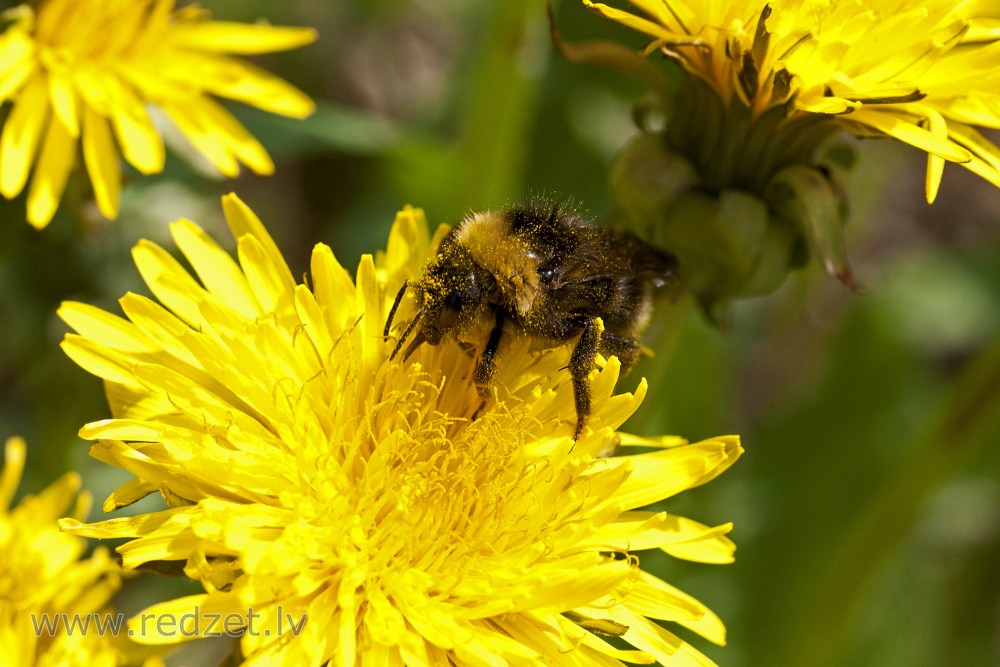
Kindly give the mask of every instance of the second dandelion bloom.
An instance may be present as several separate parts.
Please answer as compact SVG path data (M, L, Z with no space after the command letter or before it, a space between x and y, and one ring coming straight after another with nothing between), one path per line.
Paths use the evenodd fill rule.
M698 3L684 0L632 0L635 11L583 0L593 10L652 39L640 55L656 54L678 64L683 72L674 94L661 101L666 127L649 131L621 153L612 177L617 201L634 224L654 227L658 242L679 256L682 274L709 313L718 318L732 298L771 292L792 268L802 265L810 254L819 258L829 273L856 289L840 231L851 209L843 179L854 163L853 137L890 137L927 153L926 198L931 203L937 195L945 162L957 163L1000 187L1000 150L980 130L1000 128L1000 20L995 3L928 0L922 2L789 0Z
M133 251L140 271L159 302L129 293L120 301L127 320L83 304L65 304L60 314L76 330L63 345L77 363L106 380L114 418L84 427L95 456L136 476L104 502L109 511L159 491L168 510L87 525L69 521L64 528L83 535L129 539L119 550L127 570L152 561L179 561L207 592L155 605L143 614L255 614L256 631L244 634L240 647L245 662L278 658L286 664L395 664L426 665L650 663L701 665L712 663L668 628L674 623L722 644L724 625L704 605L641 568L643 553L655 549L679 558L709 563L731 562L730 524L715 526L641 508L713 479L741 454L737 438L725 437L692 444L676 438L640 438L616 432L646 394L644 381L633 394L613 394L620 365L612 358L593 374L594 413L583 436L574 442L575 409L566 365L570 349L531 350L526 339L505 348L494 395L484 407L472 381L476 352L457 340L422 346L405 362L388 359L394 342L383 340L382 329L394 296L404 280L414 277L435 246L417 209L398 214L385 253L361 258L354 280L322 243L313 251L308 284L298 284L259 220L232 195L223 204L239 250L236 262L192 222L180 221L171 228L177 245L193 267L197 281L163 249L144 241ZM176 640L147 631L141 640L156 643ZM294 635L287 623L306 619ZM619 446L626 455L608 457Z
M303 117L313 112L313 102L295 87L235 56L273 52L300 47L315 40L315 30L213 21L197 6L174 8L174 0L41 0L36 11L24 4L0 15L7 25L0 37L0 102L12 102L0 136L0 194L13 199L28 185L28 221L38 228L47 225L57 210L80 147L99 210L109 219L117 216L121 183L120 153L139 173L150 174L162 171L165 157L162 135L152 110L174 123L193 148L225 176L236 176L241 163L260 174L271 174L274 166L265 149L214 97L227 98L286 116Z
M660 51L679 62L686 71L710 84L726 103L739 102L759 115L778 105L791 104L789 114L817 114L834 116L856 135L882 134L929 152L927 200L934 201L944 160L960 163L1000 187L1000 149L982 137L974 127L1000 128L1000 73L995 66L1000 56L1000 15L990 3L949 0L900 1L892 0L830 2L823 0L730 1L706 5L679 0L632 0L644 16L631 14L600 3L583 0L593 10L654 38L646 51Z

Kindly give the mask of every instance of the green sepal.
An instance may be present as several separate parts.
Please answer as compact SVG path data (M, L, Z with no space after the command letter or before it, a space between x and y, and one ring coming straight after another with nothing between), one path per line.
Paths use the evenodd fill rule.
M802 265L796 263L797 251L802 244L802 233L785 221L771 216L757 258L755 268L746 278L739 290L738 296L744 297L764 295L775 291L784 281L790 271Z
M745 191L730 189L714 195L703 191L691 190L676 198L653 231L652 242L677 256L681 280L698 298L705 312L713 322L722 323L729 302L736 297L760 293L779 284L788 268L788 255L791 245L786 234L774 233L769 228L768 208L762 200ZM776 266L761 266L762 260Z
M829 173L817 168L804 165L792 165L781 170L774 175L768 184L765 195L776 217L781 218L799 227L808 238L812 249L817 255L827 272L853 291L860 292L862 287L855 279L847 257L843 228L847 218L848 210L845 197L840 187L832 179Z
M610 168L610 186L619 207L624 211L628 226L639 235L647 239L652 237L653 229L659 225L667 209L677 197L698 185L699 179L697 171L690 161L678 154L665 150L661 136L643 133L635 137L619 152Z

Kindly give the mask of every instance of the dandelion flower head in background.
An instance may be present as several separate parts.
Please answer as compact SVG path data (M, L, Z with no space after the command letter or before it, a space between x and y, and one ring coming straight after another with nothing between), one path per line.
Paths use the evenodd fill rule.
M946 161L956 162L1000 187L1000 149L979 131L1000 126L1000 7L995 1L805 0L690 2L683 0L632 0L633 11L584 0L589 8L652 39L638 54L617 43L603 49L601 58L562 45L577 62L592 62L642 76L653 93L635 106L640 132L619 151L609 173L617 220L678 258L680 280L695 297L710 321L726 323L732 301L771 293L812 258L851 290L862 291L850 265L843 231L854 208L850 197L858 188L852 174L858 162L857 137L890 137L928 153L926 199L935 200Z
M238 262L189 220L173 223L172 236L197 276L196 280L168 252L144 240L133 250L137 266L157 301L130 293L119 301L127 319L78 303L65 303L59 314L79 333L67 335L63 348L83 368L105 379L113 417L82 428L95 456L136 476L106 499L107 512L159 491L168 509L91 524L65 520L64 529L87 536L129 539L120 549L126 571L152 561L179 561L207 592L154 605L142 614L232 613L257 615L255 632L246 631L239 646L247 665L279 660L284 664L482 665L487 664L605 665L632 662L706 666L711 661L654 619L681 625L718 644L724 641L723 624L704 605L639 567L643 552L658 550L682 559L713 563L731 562L730 523L712 527L662 512L639 509L715 478L741 454L738 438L724 437L692 444L673 437L646 439L615 433L646 394L644 380L634 394L612 395L620 364L608 358L592 376L595 409L584 434L574 443L575 409L566 370L569 349L532 351L523 339L504 350L495 393L484 406L471 380L476 354L457 340L422 346L406 361L388 359L394 343L381 332L391 303L404 280L415 277L442 234L431 240L421 211L408 208L397 215L385 252L363 256L353 279L323 243L313 249L308 284L298 284L261 222L233 195L223 205L237 244ZM151 643L177 641L148 631L140 640ZM413 304L405 301L399 315L412 318ZM288 622L306 621L295 635ZM607 457L619 445L629 455ZM626 644L610 644L607 635L619 636Z
M119 569L105 549L98 549L90 558L81 560L87 545L86 540L59 531L58 519L66 516L75 498L72 516L83 520L90 505L88 495L78 495L81 480L75 472L65 475L37 496L25 496L16 507L11 507L24 468L26 447L21 438L11 438L6 441L4 466L0 475L0 641L4 664L50 666L72 665L109 667L121 663L124 656L113 643L111 634L68 632L64 624L56 628L46 623L58 622L60 614L83 616L105 610L110 599L120 586Z
M8 200L22 192L29 178L27 219L36 228L47 225L57 210L80 146L99 210L108 218L117 217L121 179L119 153L142 174L160 173L164 165L164 146L157 116L169 118L196 151L227 177L238 175L240 162L259 174L271 174L274 165L264 148L214 97L233 99L274 113L300 118L311 114L314 103L294 86L234 56L273 52L300 47L316 39L314 30L208 20L207 12L195 6L174 9L174 0L41 0L36 11L24 4L0 15L8 25L0 37L0 103L12 102L0 138L0 191Z
M945 160L958 163L1000 187L1000 149L980 134L976 127L1000 129L1000 5L993 1L920 0L773 0L769 2L738 0L705 3L682 0L631 0L640 13L634 14L600 3L583 0L590 9L653 38L645 53L661 52L680 63L686 71L710 84L727 103L737 100L759 115L774 106L791 102L794 113L833 115L855 135L887 135L929 153L925 195L932 203L937 193Z

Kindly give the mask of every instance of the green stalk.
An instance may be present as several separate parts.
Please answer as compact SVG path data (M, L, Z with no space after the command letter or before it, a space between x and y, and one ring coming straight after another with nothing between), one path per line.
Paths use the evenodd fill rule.
M671 370L674 364L681 341L691 324L689 320L700 317L695 298L690 293L673 304L666 298L659 298L655 305L654 330L643 336L643 342L652 353L651 357L642 359L637 367L627 379L619 381L619 391L631 389L641 376L648 381L649 395L637 412L626 424L624 428L628 432L646 435L661 435L668 432L671 425L671 411L664 406L669 405L669 393Z
M855 612L884 566L910 532L921 511L923 502L929 493L951 474L956 465L989 439L984 436L1000 427L1000 337L993 345L968 363L954 383L950 397L942 409L908 450L914 453L887 485L880 497L859 520L840 553L836 555L826 576L820 580L813 608L801 610L802 627L797 631L791 627L783 634L791 640L787 660L778 660L775 664L824 666L838 664L838 657L846 644Z
M538 99L537 88L551 50L545 28L545 4L539 0L501 1L493 3L493 14L488 23L489 31L478 55L469 103L463 116L467 119L458 153L455 195L468 207L482 208L503 205L521 194L528 143L531 138L531 125Z

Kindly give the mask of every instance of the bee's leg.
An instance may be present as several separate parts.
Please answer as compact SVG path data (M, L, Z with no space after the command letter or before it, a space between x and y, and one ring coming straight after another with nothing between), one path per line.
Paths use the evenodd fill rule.
M590 389L588 376L594 365L595 357L598 351L599 339L598 329L594 320L588 320L570 358L569 368L573 384L574 396L577 418L574 440L578 439L581 434L585 423L592 410Z
M492 384L495 374L495 356L499 346L502 334L504 321L504 311L497 309L495 325L491 332L486 345L481 355L473 375L473 379L479 393L484 399L487 397L489 388Z
M624 376L629 372L641 354L641 349L639 344L635 339L617 335L606 331L602 333L599 348L602 354L606 356L612 355L617 357L621 364L621 375Z

